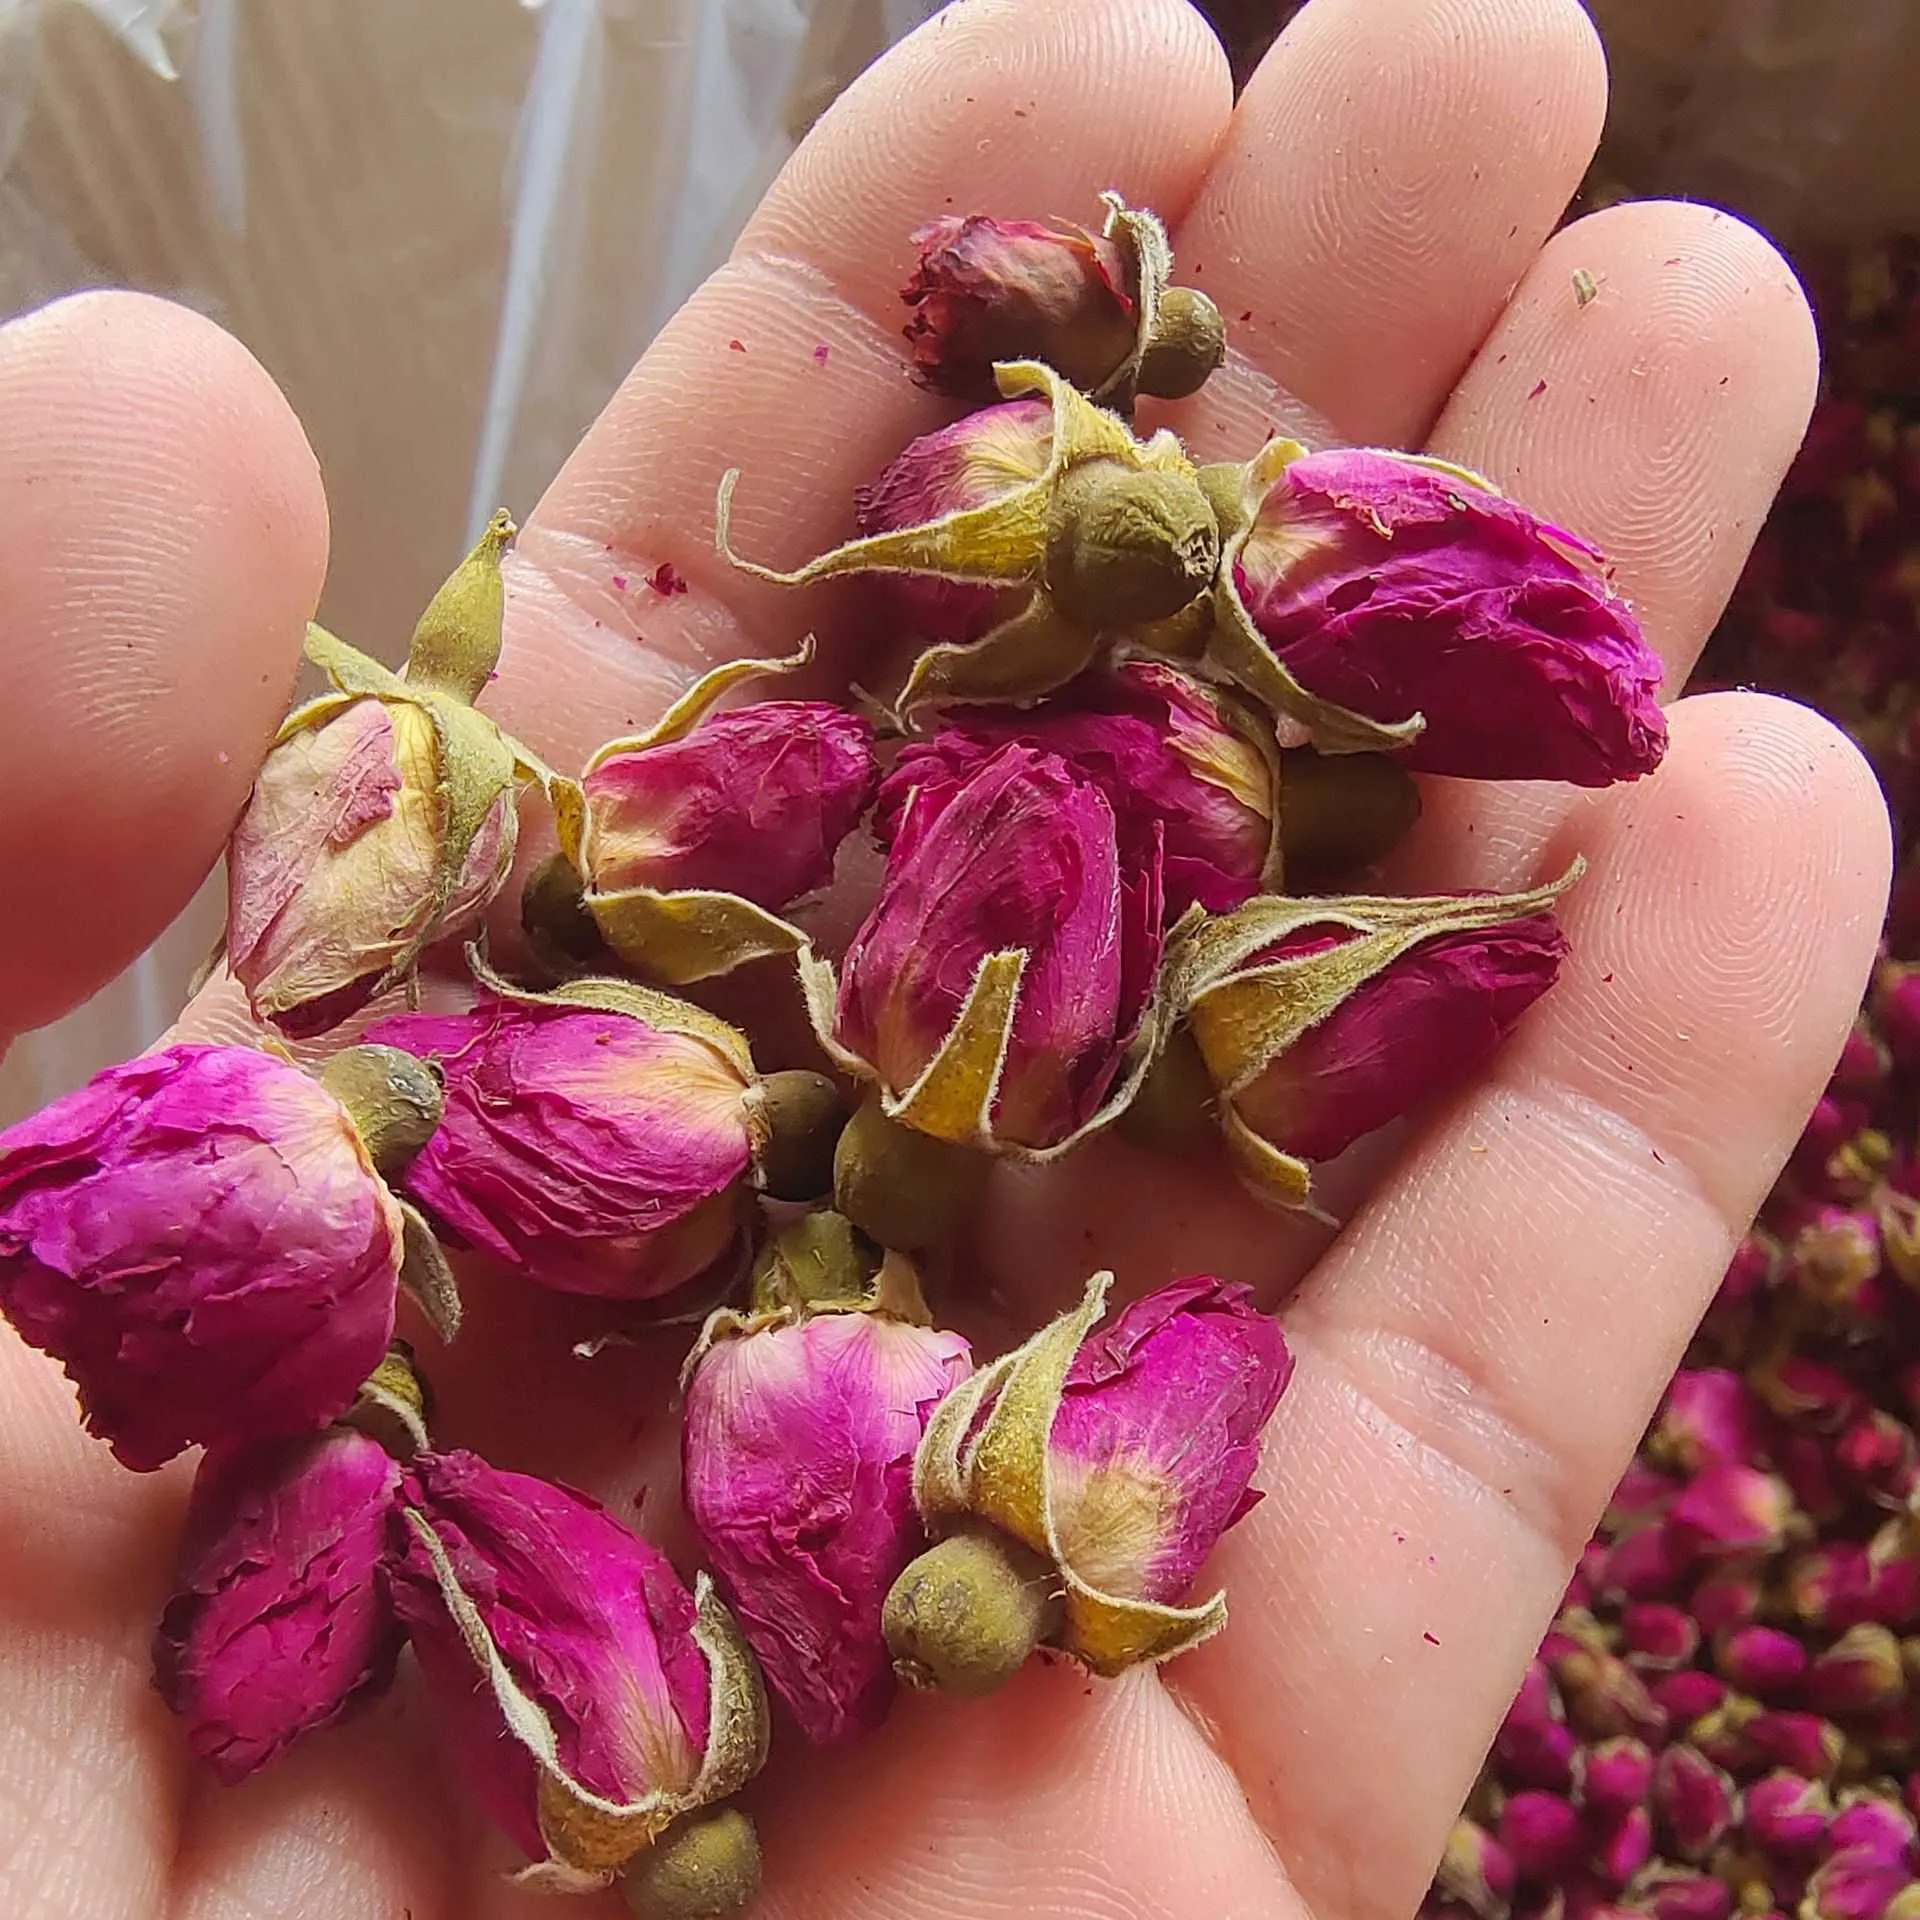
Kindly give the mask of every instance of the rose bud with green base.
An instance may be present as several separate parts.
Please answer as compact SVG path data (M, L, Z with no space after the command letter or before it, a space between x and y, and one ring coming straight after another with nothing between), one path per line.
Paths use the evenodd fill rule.
M920 258L901 296L914 313L905 331L923 385L980 404L999 398L993 371L1002 361L1042 361L1098 400L1125 407L1136 392L1174 399L1195 393L1225 357L1225 331L1218 311L1203 293L1169 286L1172 253L1159 220L1108 192L1106 225L1099 235L1068 222L1003 221L980 215L945 216L911 235Z
M1216 1093L1215 1108L1234 1166L1255 1193L1285 1207L1311 1207L1311 1169L1421 1103L1457 1089L1487 1062L1523 1011L1552 984L1567 949L1550 909L1579 873L1578 864L1558 884L1511 896L1260 898L1176 936L1167 960L1169 1011L1183 1016Z
M1576 536L1540 521L1475 473L1422 457L1354 448L1310 453L1294 442L1274 441L1247 467L1206 470L1224 536L1212 645L1214 660L1257 697L1306 726L1317 744L1333 750L1398 748L1414 770L1481 779L1540 779L1600 787L1650 773L1666 751L1667 727L1657 700L1664 670L1611 581L1603 555Z
M467 1013L398 1015L374 1024L368 1036L428 1061L446 1084L441 1127L406 1172L405 1189L451 1241L484 1252L530 1281L566 1292L633 1300L656 1298L696 1278L738 1243L754 1183L755 1150L765 1137L765 1118L747 1042L734 1028L691 1004L624 980L586 978L544 994L516 989L481 966L482 996Z
M648 732L607 743L589 758L579 783L556 783L555 800L561 848L583 879L582 903L606 946L626 965L670 986L697 982L762 957L796 952L806 937L780 914L830 881L837 851L870 805L878 778L871 723L839 705L818 701L767 701L715 714L712 704L744 678L798 668L812 657L810 642L788 661L735 661L705 676Z
M77 1387L87 1423L129 1468L155 1469L191 1445L219 1447L320 1428L345 1411L388 1347L400 1283L415 1291L445 1338L457 1327L458 1307L444 1263L421 1217L389 1189L438 1119L440 1090L419 1064L370 1047L343 1050L318 1082L278 1055L239 1047L178 1044L113 1067L0 1136L0 1308L24 1340L60 1361Z
M515 789L522 780L551 775L473 706L499 659L503 608L499 560L515 529L503 512L435 597L416 629L404 671L398 675L317 627L309 627L305 651L332 689L288 716L269 751L228 851L229 910L222 950L255 1015L294 1036L314 1035L336 1025L387 987L409 979L428 945L473 927L510 872L516 834Z
M469 1452L419 1453L404 1476L388 1562L392 1593L453 1751L488 1814L534 1863L519 1879L558 1892L600 1888L665 1836L672 1845L759 1771L767 1742L766 1699L751 1656L704 1574L690 1593L665 1557L587 1497L522 1474L498 1471Z
M1215 513L1178 441L1164 429L1145 442L1044 365L1020 361L996 369L1005 402L914 441L859 498L860 537L788 573L741 560L730 544L730 514L737 473L728 474L719 493L716 539L724 555L756 577L791 586L854 573L886 576L894 622L928 645L910 672L898 702L901 712L938 702L1029 700L1061 688L1092 661L1103 639L1130 634L1159 649L1200 646L1219 553Z
M1291 1377L1293 1362L1277 1323L1254 1307L1247 1289L1202 1276L1175 1282L1135 1302L1098 1331L1111 1275L1094 1276L1082 1304L954 1390L937 1408L915 1461L915 1501L937 1543L903 1572L885 1603L884 1629L902 1674L915 1682L969 1695L990 1692L1011 1677L1038 1645L1053 1646L1101 1676L1171 1657L1216 1632L1227 1619L1223 1593L1192 1605L1190 1591L1216 1541L1252 1508L1260 1437Z
M894 1254L869 1278L844 1217L810 1214L769 1250L747 1315L725 1310L711 1318L687 1370L682 1436L684 1501L712 1572L769 1684L809 1740L825 1745L874 1729L890 1709L897 1682L881 1625L882 1605L896 1578L927 1543L911 1491L914 1454L936 1404L972 1371L967 1341L933 1327L912 1271Z

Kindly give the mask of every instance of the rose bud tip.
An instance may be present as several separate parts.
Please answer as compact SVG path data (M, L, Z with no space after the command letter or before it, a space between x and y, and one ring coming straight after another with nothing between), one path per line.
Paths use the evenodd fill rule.
M760 1891L762 1866L759 1843L751 1821L737 1809L727 1807L675 1829L637 1857L620 1877L620 1887L634 1920L717 1920L747 1908Z
M883 1618L884 1632L900 1677L910 1685L981 1698L1003 1686L1060 1624L1061 1599L1055 1571L1039 1556L995 1530L971 1529L950 1535L913 1561L888 1593Z

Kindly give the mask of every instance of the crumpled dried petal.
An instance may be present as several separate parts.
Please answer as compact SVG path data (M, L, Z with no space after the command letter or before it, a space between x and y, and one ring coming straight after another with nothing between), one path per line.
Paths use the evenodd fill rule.
M401 1468L377 1441L348 1427L336 1427L321 1434L214 1450L203 1459L194 1483L173 1596L161 1618L153 1649L157 1685L171 1710L183 1719L190 1748L229 1783L243 1779L306 1733L335 1722L357 1698L383 1690L391 1681L402 1638L378 1571Z
M928 740L908 744L880 786L873 831L883 847L890 845L909 804L932 821L979 767L1005 746L1017 742L1056 757L1098 788L1114 811L1124 856L1149 859L1154 826L1161 828L1165 919L1171 925L1195 903L1218 914L1278 885L1278 764L1270 730L1240 702L1167 664L1130 659L1088 672L1038 708L1026 711L978 709L940 726Z
M176 1044L110 1069L0 1136L0 1308L26 1341L59 1359L79 1389L88 1424L129 1468L154 1469L192 1444L214 1446L318 1428L344 1411L386 1353L407 1226L341 1103L287 1061L247 1048Z
M915 441L860 497L861 537L785 574L739 559L729 532L735 472L723 479L717 509L716 541L722 553L755 577L793 586L840 574L875 573L919 590L894 603L897 622L932 646L916 661L898 701L902 713L938 700L1030 700L1064 685L1089 664L1102 637L1196 616L1213 582L1220 548L1214 511L1177 439L1165 429L1141 442L1119 418L1096 407L1051 369L1032 361L999 366L996 380L1007 401Z
M1329 1158L1418 1103L1453 1090L1485 1062L1528 1004L1552 983L1566 948L1548 909L1582 869L1577 865L1556 885L1510 896L1290 899L1262 897L1176 936L1168 955L1167 990L1173 1012L1184 1016L1219 1096L1218 1113L1235 1164L1255 1191L1286 1207L1309 1204L1312 1161Z
M1032 1155L1059 1152L1119 1115L1150 1064L1159 1029L1154 989L1163 945L1158 828L1143 858L1123 859L1113 809L1099 790L1054 756L1015 743L996 751L941 808L911 802L899 818L880 896L848 948L837 983L830 965L808 954L800 962L811 1016L822 1043L845 1069L878 1084L887 1116L942 1141Z
M629 966L671 986L709 978L755 959L797 951L805 937L778 914L831 879L837 850L870 805L878 777L870 722L836 703L770 700L716 714L712 704L744 678L804 667L814 652L810 641L789 659L732 661L701 678L648 732L607 742L590 757L577 787L564 782L555 802L561 846L584 880L584 904L607 945Z
M515 785L546 771L471 706L499 654L502 609L498 559L515 530L502 513L423 615L403 678L314 626L305 652L327 675L333 689L289 715L269 752L229 846L226 957L256 1016L300 1037L325 1031L410 972L428 944L472 927L508 875L516 841Z
M757 1132L751 1059L741 1035L695 1007L626 982L581 980L546 996L517 993L489 975L491 988L466 1014L401 1014L376 1023L365 1037L435 1063L445 1080L445 1106L440 1127L406 1172L404 1188L446 1233L493 1256L534 1282L564 1291L629 1299L653 1298L693 1279L729 1248L739 1230Z
M684 1497L709 1565L769 1683L809 1739L824 1745L871 1729L887 1715L897 1683L880 1624L888 1588L927 1542L911 1497L913 1455L935 1404L972 1370L965 1339L876 1312L850 1311L755 1322L717 1315L687 1381L682 1436Z
M1098 1333L1111 1275L1092 1278L1082 1304L950 1393L933 1415L916 1461L914 1492L922 1516L934 1533L985 1522L1052 1565L1065 1591L1059 1646L1098 1674L1115 1674L1134 1664L1168 1658L1218 1630L1225 1620L1225 1595L1187 1605L1190 1588L1219 1537L1251 1509L1260 1435L1291 1377L1293 1362L1277 1323L1254 1307L1248 1289L1202 1276L1172 1283L1133 1303Z
M1650 773L1665 752L1666 724L1657 702L1663 668L1610 583L1602 555L1578 538L1538 520L1479 477L1435 460L1360 448L1309 454L1291 442L1274 442L1239 474L1212 484L1226 536L1215 614L1214 657L1259 697L1305 724L1328 749L1400 744L1416 770L1482 779L1548 779L1598 787Z
M572 1890L597 1886L677 1819L734 1793L760 1768L766 1747L765 1700L752 1659L703 1575L690 1595L660 1551L629 1533L594 1501L531 1477L495 1470L469 1452L417 1454L402 1483L402 1510L393 1517L390 1577L394 1601L456 1752L487 1812L536 1863L535 1883Z

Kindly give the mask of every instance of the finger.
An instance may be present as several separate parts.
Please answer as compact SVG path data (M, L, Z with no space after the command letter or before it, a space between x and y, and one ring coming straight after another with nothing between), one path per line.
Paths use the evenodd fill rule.
M1311 1907L1357 1914L1409 1911L1577 1555L1743 1229L1793 1142L1856 1009L1884 908L1889 860L1885 811L1871 775L1846 739L1809 711L1753 694L1682 702L1666 767L1645 783L1581 798L1545 854L1549 869L1584 851L1592 867L1565 906L1570 965L1481 1086L1440 1115L1306 1283L1285 1316L1301 1362L1262 1469L1269 1497L1223 1545L1217 1570L1244 1601L1227 1636L1174 1670L1173 1684L1210 1726Z
M1227 318L1234 359L1176 419L1205 458L1244 457L1280 428L1317 443L1417 445L1579 183L1599 135L1606 99L1605 60L1585 9L1569 0L1311 0L1261 62L1241 99L1226 146L1176 236L1179 276L1208 290Z
M185 904L216 859L292 686L304 624L316 604L326 556L326 515L317 468L295 417L265 372L234 339L191 311L141 296L105 292L61 301L0 330L0 631L6 635L6 698L0 701L0 867L9 888L8 938L0 946L0 1034L15 1034L66 1012L128 963Z
M948 211L1094 218L1101 188L1175 214L1191 199L1229 119L1232 92L1223 53L1201 16L1182 0L979 0L945 11L882 58L825 114L749 223L731 258L665 327L532 515L510 567L509 645L489 704L545 752L570 765L619 728L645 723L703 667L742 651L785 651L811 624L842 683L852 666L842 600L750 582L713 551L713 501L723 471L742 468L733 532L740 552L773 565L795 565L851 533L853 489L945 414L910 378L897 290L912 267L911 230ZM652 582L669 562L688 590L663 595Z

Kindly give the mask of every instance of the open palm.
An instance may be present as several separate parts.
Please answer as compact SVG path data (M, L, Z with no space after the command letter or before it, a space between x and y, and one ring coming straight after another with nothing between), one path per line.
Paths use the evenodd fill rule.
M1228 1920L1407 1913L1609 1485L1836 1051L1871 957L1888 871L1879 796L1847 744L1810 713L1751 694L1681 702L1661 774L1605 794L1428 783L1426 815L1392 878L1420 889L1524 885L1584 852L1592 870L1564 908L1574 961L1481 1086L1335 1175L1338 1238L1259 1212L1226 1181L1107 1140L1055 1170L1001 1172L962 1265L994 1311L1027 1323L1110 1264L1128 1292L1195 1270L1251 1281L1283 1310L1300 1372L1267 1443L1264 1501L1215 1556L1235 1609L1226 1634L1168 1669L1106 1685L1039 1663L990 1703L905 1699L882 1734L828 1759L785 1747L749 1797L766 1843L769 1920ZM1221 305L1237 352L1196 403L1160 411L1205 459L1246 456L1276 427L1308 440L1431 447L1607 547L1677 687L1722 603L1804 424L1816 370L1806 307L1781 260L1738 222L1698 205L1621 206L1554 234L1603 117L1602 58L1576 0L1313 0L1234 107L1222 54L1184 0L961 0L868 73L807 140L722 268L665 330L530 518L511 564L507 654L488 706L559 765L645 720L719 656L780 651L828 610L730 573L711 550L715 481L740 463L740 546L790 564L846 534L853 487L939 415L907 378L897 302L913 226L946 210L1087 217L1107 186L1169 218L1184 277ZM165 922L216 855L285 698L325 564L325 505L297 424L256 364L208 323L160 303L109 294L61 304L0 332L0 859L14 906L0 963L0 1027L21 1032L92 991ZM125 1474L81 1434L58 1370L0 1333L0 1911L23 1920L490 1920L551 1909L499 1879L512 1856L477 1828L411 1686L231 1791L195 1768L147 1682L147 1650L189 1476ZM672 1341L574 1359L580 1309L476 1277L470 1329L443 1367L440 1439L588 1486L674 1546ZM668 560L691 586L668 600L644 584ZM233 1018L216 999L189 1017L202 1034Z

